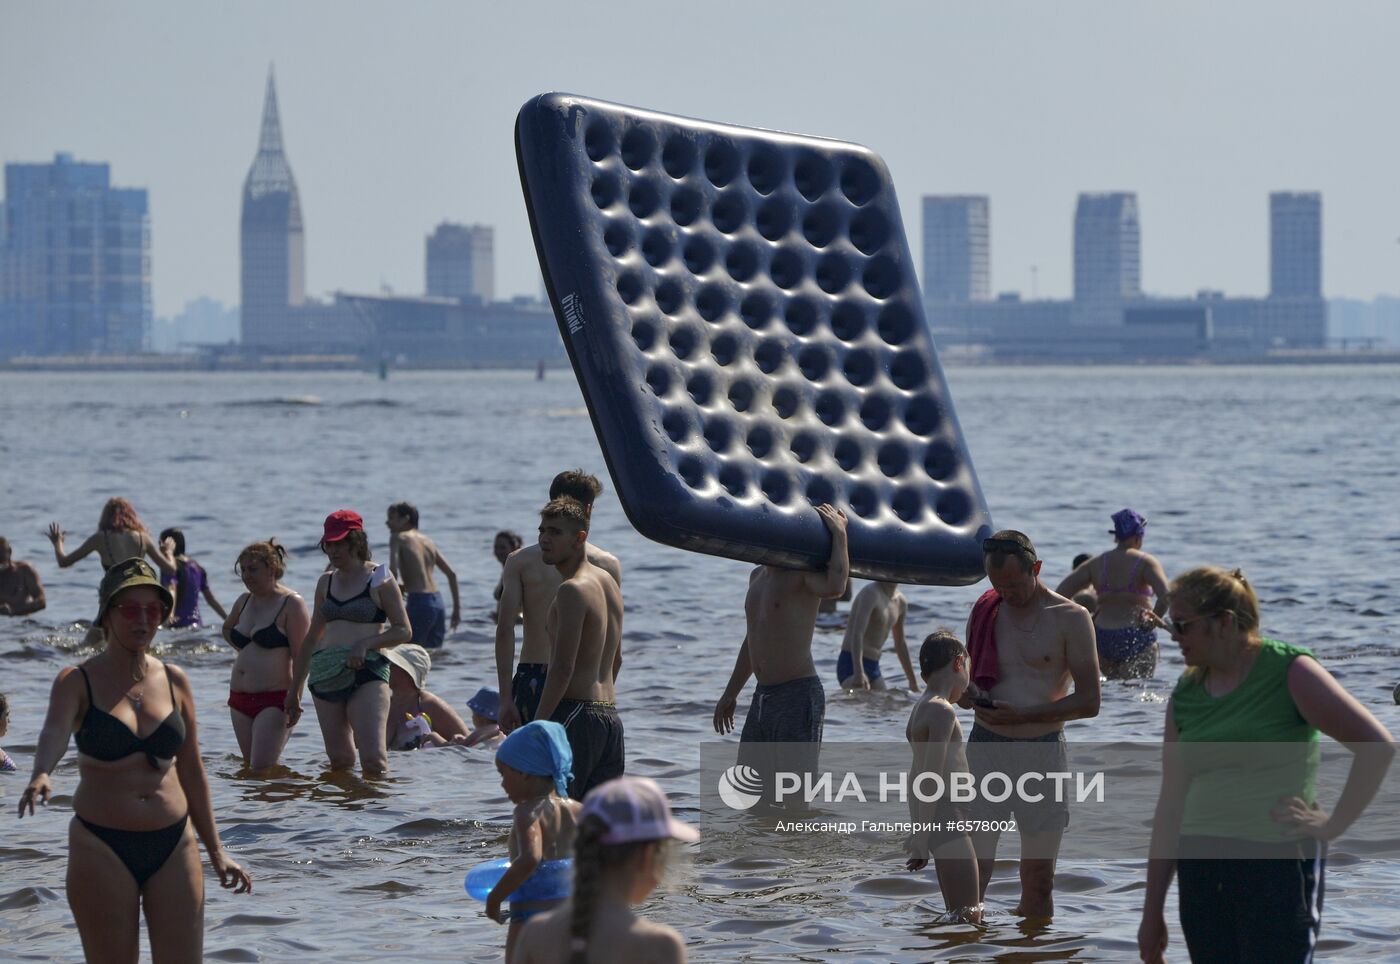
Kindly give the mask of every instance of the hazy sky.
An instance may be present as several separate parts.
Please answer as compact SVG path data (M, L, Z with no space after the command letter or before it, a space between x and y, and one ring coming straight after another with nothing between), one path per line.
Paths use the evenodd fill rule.
M1208 0L1201 2L784 2L713 0L671 6L650 2L245 2L35 3L0 0L0 161L47 161L57 151L111 164L116 184L150 189L156 310L165 316L200 294L236 303L239 200L242 183L255 152L266 71L275 62L285 141L306 217L308 291L423 291L424 237L444 218L496 226L497 296L538 292L537 269L515 166L511 130L517 108L536 92L562 90L703 118L857 140L882 153L894 174L910 241L919 256L919 196L928 193L985 193L991 196L993 288L1029 292L1034 264L1041 296L1067 296L1071 288L1072 216L1077 191L1136 190L1142 219L1143 288L1176 295L1207 287L1258 295L1268 287L1267 193L1281 189L1324 192L1325 293L1361 297L1400 292L1400 110L1394 101L1400 4Z

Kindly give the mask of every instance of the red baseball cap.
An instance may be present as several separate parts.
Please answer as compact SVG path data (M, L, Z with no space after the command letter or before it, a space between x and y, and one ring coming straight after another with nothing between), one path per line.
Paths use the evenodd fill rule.
M352 510L342 509L334 512L326 517L324 525L323 543L337 542L344 539L353 531L364 531L363 518Z

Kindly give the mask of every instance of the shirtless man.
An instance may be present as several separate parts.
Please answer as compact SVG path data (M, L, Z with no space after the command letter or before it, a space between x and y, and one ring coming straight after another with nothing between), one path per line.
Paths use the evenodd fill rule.
M1086 609L1052 591L1039 580L1041 563L1028 536L1013 530L1004 530L983 541L984 567L994 591L980 598L967 627L974 683L981 677L986 686L972 685L957 705L975 710L975 722L967 743L968 764L979 785L987 772L1007 773L1014 785L1023 771L1062 772L1067 770L1063 722L1097 716L1100 706L1099 671L1092 623ZM1013 813L1021 839L1020 879L1022 891L1017 913L1027 918L1048 919L1053 916L1053 876L1061 837L1069 818L1067 802L1054 800L1053 785L1028 784L1029 793L1044 792L1044 799L1036 803L1018 800L1015 794L1000 804L978 798L972 805L973 820L1006 821ZM994 865L999 832L973 833L979 868L980 898L984 898ZM979 620L991 621L994 606L995 673L985 677L979 655L985 640L973 637L984 628Z
M920 688L913 671L905 635L906 597L900 592L898 584L890 582L872 582L857 594L852 605L837 665L838 682L843 690L887 690L887 685L882 675L879 664L885 642L893 634L896 654L904 670L910 691L918 692ZM861 658L855 659L858 650Z
M440 552L433 541L418 530L419 514L417 508L405 501L390 506L386 515L386 526L390 529L389 550L390 570L401 585L413 634L412 642L428 648L442 647L446 632L446 621L442 599L432 576L434 567L440 569L447 579L453 603L450 625L456 631L460 620L460 601L458 583L455 573Z
M562 580L547 613L546 630L551 645L548 671L536 716L563 725L573 754L573 777L569 785L570 796L579 801L594 786L623 775L625 768L624 730L615 705L615 675L620 664L623 602L618 583L606 572L588 561L586 549L590 514L580 502L565 495L550 501L542 511L538 545L543 561L557 570Z
M849 575L845 514L825 503L816 510L832 536L832 547L825 572L798 571L770 565L759 566L751 573L745 605L746 631L730 679L714 710L713 725L718 734L732 732L738 697L752 674L758 682L741 733L740 760L758 768L763 777L770 793L772 766L762 745L806 743L812 748L799 759L784 752L785 768L796 772L816 771L825 713L825 696L812 659L811 646L819 601L841 595Z
M499 725L505 733L537 718L537 710L546 680L551 642L546 627L546 617L562 579L558 570L543 561L539 544L514 551L506 560L502 574L502 592L499 602L495 643L500 698ZM567 496L579 502L591 520L592 506L602 487L597 478L580 470L561 472L551 481L549 500ZM585 541L588 562L610 574L619 587L623 575L617 557ZM515 663L515 628L523 613L523 636L518 667Z
M46 606L45 593L36 570L29 563L13 561L11 545L6 538L0 536L0 616L23 616L43 610Z

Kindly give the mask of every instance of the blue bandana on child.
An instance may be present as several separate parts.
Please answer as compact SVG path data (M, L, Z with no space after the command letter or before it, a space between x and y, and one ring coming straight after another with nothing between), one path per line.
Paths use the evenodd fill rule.
M564 727L555 722L536 720L512 731L496 752L497 758L504 764L524 773L552 777L560 797L568 797L568 785L572 778L573 757Z

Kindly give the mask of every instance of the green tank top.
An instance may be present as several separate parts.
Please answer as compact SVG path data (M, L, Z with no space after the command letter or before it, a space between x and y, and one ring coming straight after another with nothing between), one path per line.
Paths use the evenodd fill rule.
M1284 841L1283 827L1268 816L1282 797L1296 796L1313 803L1319 752L1319 731L1302 717L1287 688L1287 672L1295 657L1314 658L1310 650L1266 638L1247 677L1232 691L1217 698L1206 693L1202 673L1183 674L1173 691L1172 706L1184 766L1191 779L1186 796L1181 833L1265 842Z

